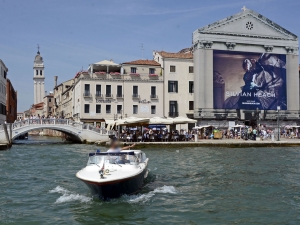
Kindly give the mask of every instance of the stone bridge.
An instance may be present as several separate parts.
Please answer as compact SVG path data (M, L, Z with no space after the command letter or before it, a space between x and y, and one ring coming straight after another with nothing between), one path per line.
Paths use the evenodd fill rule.
M109 141L109 135L112 134L105 129L101 129L89 124L85 124L74 122L73 120L61 119L28 119L23 121L22 121L11 124L5 124L0 126L0 144L6 145L10 145L14 139L21 135L28 133L29 131L46 129L50 129L54 130L59 131L66 134L74 141L78 142L82 142L89 141L87 142L105 141Z

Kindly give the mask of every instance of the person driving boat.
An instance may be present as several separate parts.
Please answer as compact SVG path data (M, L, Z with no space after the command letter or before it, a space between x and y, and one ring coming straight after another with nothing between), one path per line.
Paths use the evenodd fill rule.
M122 155L120 160L116 162L119 164L120 164L131 163L129 162L131 161L126 159L126 155Z

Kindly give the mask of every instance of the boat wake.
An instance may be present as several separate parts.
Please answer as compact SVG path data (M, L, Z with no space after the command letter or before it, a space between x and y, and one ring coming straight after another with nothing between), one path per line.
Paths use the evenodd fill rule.
M177 192L174 186L166 186L164 185L163 187L159 187L148 193L144 194L132 195L128 196L128 195L123 196L128 203L145 203L151 199L155 194L162 193L166 194L164 193L176 194Z
M49 193L58 193L63 195L61 196L56 200L55 204L65 203L66 202L79 201L83 203L89 202L93 199L90 197L88 197L71 192L66 189L59 186L57 186L57 187L49 191Z

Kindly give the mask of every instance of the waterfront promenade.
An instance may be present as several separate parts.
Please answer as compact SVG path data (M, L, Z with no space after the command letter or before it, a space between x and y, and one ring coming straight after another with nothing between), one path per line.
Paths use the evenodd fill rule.
M273 141L269 139L269 140L258 141L248 140L247 141L240 139L203 139L196 141L198 142L193 141L175 142L134 142L136 144L137 148L144 148L157 146L158 147L166 148L189 147L246 147L287 147L300 146L300 139L281 138L280 141ZM121 144L125 145L132 144L133 142L121 142ZM109 145L109 142L107 142L106 145Z

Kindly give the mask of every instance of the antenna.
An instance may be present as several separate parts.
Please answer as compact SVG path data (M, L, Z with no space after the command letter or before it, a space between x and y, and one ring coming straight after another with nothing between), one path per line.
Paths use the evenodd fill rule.
M142 59L144 59L144 50L143 43L140 44L142 45L138 46L141 48L142 54Z

